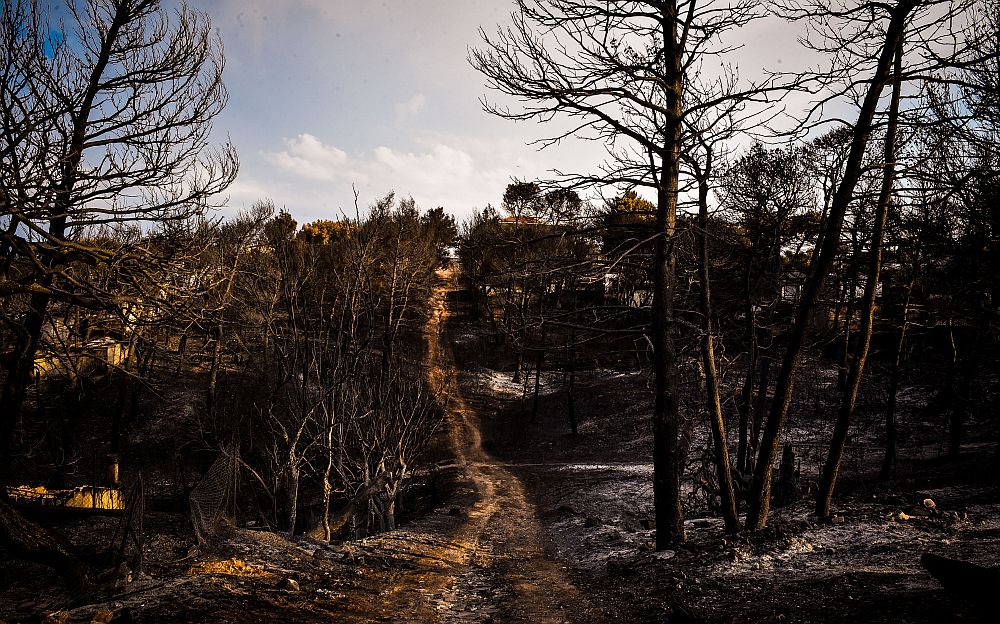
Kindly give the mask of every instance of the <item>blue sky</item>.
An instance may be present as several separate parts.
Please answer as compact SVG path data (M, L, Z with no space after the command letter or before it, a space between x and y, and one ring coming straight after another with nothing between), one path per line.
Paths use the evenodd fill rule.
M227 215L269 198L301 223L353 213L355 187L361 209L390 191L414 198L423 210L441 206L461 219L490 203L497 205L511 178L540 179L553 169L571 172L592 172L605 155L600 144L570 140L541 152L527 144L554 131L531 122L513 123L483 113L479 99L486 94L482 78L467 62L468 48L480 44L479 26L491 33L508 20L514 3L503 0L187 0L192 7L208 13L224 44L226 64L224 79L230 93L229 105L214 124L217 141L232 140L241 160L240 175L230 190ZM752 75L763 67L786 70L789 58L800 54L789 26L772 21L755 24L739 35L749 44L740 55L741 72ZM166 6L181 0L164 0Z
M290 211L300 222L336 217L342 210L353 212L353 186L359 190L361 208L390 191L415 198L423 209L441 206L460 217L499 200L510 177L535 178L557 165L590 168L601 157L594 145L540 152L524 144L540 134L532 124L511 124L481 111L482 79L466 62L467 48L478 41L477 27L491 29L508 18L510 6L505 1L457 0L366 2L351 0L205 0L191 4L209 13L225 44L225 78L231 103L216 123L217 135L231 137L241 157L241 173L230 193L230 212L266 197Z
M593 173L606 155L601 144L571 139L540 152L531 141L559 134L559 124L515 123L490 116L481 109L480 98L487 94L481 77L467 62L468 49L482 44L478 28L490 33L507 23L515 6L511 0L187 0L189 5L208 14L224 45L229 105L215 121L215 139L233 141L241 159L240 175L229 191L229 203L223 214L233 214L264 198L289 211L301 223L353 213L356 189L361 210L390 191L414 198L423 210L441 206L461 219L491 203L497 206L511 179L543 179L554 169L574 173ZM742 47L726 59L737 64L743 78L760 77L762 70L793 71L829 62L806 50L796 41L804 26L772 18L756 21L732 35ZM827 117L853 118L853 106L838 102L828 106ZM802 113L810 96L801 94L784 101L790 114ZM65 0L43 0L56 17L65 14ZM704 72L711 73L719 59L708 60ZM166 7L176 6L183 0L161 0Z
M389 191L414 198L423 209L440 206L462 218L489 203L497 205L511 177L535 179L555 168L565 171L592 171L604 156L600 145L572 140L541 152L526 144L552 131L532 123L513 123L483 113L478 99L485 94L482 78L466 62L468 48L480 43L479 26L490 32L507 21L514 4L505 0L401 0L374 2L359 0L191 0L192 5L209 13L224 42L227 63L225 75L231 102L215 126L220 138L229 135L240 153L241 174L230 192L230 213L267 197L303 222L353 211L355 187L362 208ZM752 71L766 65L777 70L780 56L793 51L795 44L786 24L760 24L747 31L748 50L741 64Z

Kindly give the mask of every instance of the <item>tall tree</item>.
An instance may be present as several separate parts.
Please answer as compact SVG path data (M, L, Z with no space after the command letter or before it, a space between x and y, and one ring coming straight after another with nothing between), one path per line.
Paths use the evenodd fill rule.
M819 78L834 89L810 111L815 113L832 100L845 96L858 102L858 112L842 174L832 199L820 243L815 248L793 325L788 333L785 351L775 384L774 399L766 421L755 468L746 526L750 529L764 527L769 509L772 472L785 422L791 407L795 382L810 320L837 253L845 217L863 173L865 156L884 88L891 81L895 54L902 41L914 42L914 50L903 49L902 82L926 80L938 68L945 66L954 55L954 25L966 20L971 2L899 0L892 3L844 2L775 3L788 18L809 20L811 36L805 42L813 49L828 54L833 61Z
M89 244L84 234L96 227L119 229L138 222L153 226L203 213L234 178L238 161L230 145L216 150L208 144L213 120L228 100L221 79L223 63L221 44L206 15L184 6L172 13L155 0L67 0L68 20L58 28L49 24L40 4L27 0L4 2L0 27L5 53L0 99L7 116L4 131L10 141L0 151L0 218L4 268L0 290L4 295L23 294L30 297L24 311L4 313L5 328L15 336L3 366L6 374L0 396L0 483L9 479L11 439L21 410L50 301L59 300L98 309L113 310L120 306L120 295L74 278L71 268L76 265L114 266L124 282L147 283L170 246L119 245L111 248Z
M882 181L878 197L869 247L868 265L861 311L861 324L856 351L851 361L828 455L821 475L816 504L816 512L819 517L826 517L830 515L831 502L838 475L849 428L853 420L858 394L871 342L876 310L876 296L880 288L884 236L893 193L896 171L896 140L901 92L902 47L904 42L900 39L894 52L894 65L892 91L884 140ZM905 328L905 304L903 325Z
M492 39L484 33L485 47L471 52L472 65L486 76L488 87L519 100L520 110L487 104L488 111L507 119L546 121L558 115L571 120L573 129L540 142L546 146L571 134L604 142L610 157L599 174L577 176L577 184L644 186L656 193L654 252L650 267L654 290L648 336L652 344L655 393L653 427L654 499L657 549L663 549L685 538L679 485L683 464L677 381L677 353L674 340L675 256L684 88L689 76L699 69L701 60L725 46L712 47L722 33L752 19L754 3L615 1L598 3L573 0L519 0L511 28L500 30Z

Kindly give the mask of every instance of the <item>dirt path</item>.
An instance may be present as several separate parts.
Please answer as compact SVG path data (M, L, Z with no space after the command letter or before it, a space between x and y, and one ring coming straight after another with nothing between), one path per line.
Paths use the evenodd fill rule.
M428 375L435 390L449 400L448 435L456 459L476 492L475 503L462 513L462 522L444 536L432 531L433 517L423 526L401 531L386 538L416 555L420 569L401 575L389 592L402 612L400 617L414 621L562 623L567 622L600 622L602 617L567 577L565 570L545 554L536 510L526 497L521 482L483 450L478 418L460 392L450 347L446 343L445 324L454 311L449 308L449 293L457 289L455 273L439 272L442 282L434 294L435 311L426 327ZM417 554L407 539L424 545Z

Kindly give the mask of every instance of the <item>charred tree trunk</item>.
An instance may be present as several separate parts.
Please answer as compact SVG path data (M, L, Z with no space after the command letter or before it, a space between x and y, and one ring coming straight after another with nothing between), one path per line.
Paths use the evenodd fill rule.
M332 425L328 423L326 431L326 449L327 459L322 476L322 500L321 507L322 529L323 532L322 537L323 541L329 542L332 537L332 528L329 514L332 491L331 477L334 464L334 458L332 429Z
M945 399L944 403L949 415L949 422L948 457L954 459L959 456L961 444L961 430L964 418L963 398L956 390L958 371L958 352L955 340L953 319L949 318L948 323L948 330L949 352L950 357L945 389L943 393Z
M0 497L0 544L15 557L54 568L73 589L82 589L92 582L92 569L82 561L68 542L40 525L30 521L19 513L4 499Z
M531 423L537 420L539 404L540 384L540 378L541 372L544 362L547 336L546 332L547 328L543 320L541 330L541 343L537 351L536 361L534 375L533 401L532 404Z
M575 410L575 395L576 341L575 332L570 335L568 366L568 380L566 388L567 412L572 436L578 436L578 425Z
M786 506L796 501L800 498L801 494L798 471L796 467L796 451L791 445L786 443L783 452L779 470L778 489L776 496L776 504L779 506Z
M854 319L857 312L855 308L855 299L858 282L858 257L860 253L858 238L859 234L858 227L853 227L851 234L852 238L851 249L851 260L848 264L848 275L844 277L846 298L842 342L838 369L837 392L845 392L847 388L848 377L852 362L851 343L853 332ZM865 314L862 309L861 314Z
M210 366L208 386L206 394L206 410L208 414L213 414L216 407L218 376L220 366L222 342L222 328L221 323L213 329L214 338Z
M890 379L885 417L886 437L882 466L880 471L879 480L886 481L891 478L896 462L897 430L896 425L896 403L900 379L902 360L908 324L907 320L910 302L915 279L911 277L907 287L901 312L890 374Z
M288 487L288 503L289 507L288 514L288 538L294 538L297 521L298 502L300 475L300 471L297 462L297 458L290 456L288 461L292 462L289 468L288 473L289 484Z
M656 241L654 247L652 316L651 325L655 395L653 422L653 488L656 530L655 544L656 550L663 550L685 539L680 483L683 465L676 369L676 353L671 324L673 320L676 280L674 251L680 160L682 93L681 46L676 29L678 9L669 2L661 14L663 39L664 93L667 103L663 122L664 144L657 176Z
M725 531L732 534L739 530L739 523L732 480L732 473L725 424L720 402L719 387L714 354L714 338L712 332L712 314L707 233L708 221L708 201L709 189L708 178L712 166L711 149L706 149L707 154L705 166L699 182L699 230L697 240L699 257L700 301L703 334L701 347L704 366L708 413L715 453L715 459Z
M754 469L753 459L758 448L765 411L767 404L767 394L770 378L770 358L758 355L757 392L756 400L751 415L748 456L745 474L752 474Z
M745 473L751 472L753 467L751 436L750 432L753 407L753 391L757 361L756 317L752 298L751 275L752 258L748 263L744 277L745 286L744 301L744 312L745 322L744 333L747 344L747 356L746 371L737 407L739 418L739 438L737 450L737 468Z
M880 281L884 235L894 182L896 153L895 145L899 103L901 91L902 39L900 36L894 56L895 67L891 100L889 106L889 116L885 139L883 177L877 205L869 255L869 262L861 312L861 325L859 329L857 351L851 362L828 456L822 472L817 497L816 514L822 518L829 517L833 492L837 481L849 429L853 420L859 390L871 342L875 315L875 301Z
M826 232L804 287L794 324L789 332L786 350L775 384L775 396L766 422L750 495L746 525L747 529L759 529L766 525L769 510L773 467L780 443L780 439L790 407L803 346L813 311L837 251L845 214L861 175L864 155L872 129L875 112L883 89L891 77L894 56L902 37L907 17L917 5L913 0L903 0L892 8L875 74L869 83L854 130L849 154L842 179L832 202Z

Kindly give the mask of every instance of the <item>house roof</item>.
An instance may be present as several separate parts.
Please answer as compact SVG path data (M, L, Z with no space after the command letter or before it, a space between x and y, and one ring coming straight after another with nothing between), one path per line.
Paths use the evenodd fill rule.
M542 225L545 223L540 219L533 216L515 216L511 215L500 219L500 224L513 225Z

